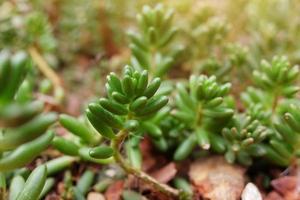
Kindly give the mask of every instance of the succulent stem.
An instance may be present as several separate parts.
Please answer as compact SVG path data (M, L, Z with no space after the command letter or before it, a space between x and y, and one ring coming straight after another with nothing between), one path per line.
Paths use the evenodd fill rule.
M117 163L129 174L131 174L142 180L147 183L154 187L157 190L169 196L173 197L178 198L178 197L180 193L179 191L165 184L160 183L152 177L140 170L132 167L128 162L124 159L119 150L119 148L121 144L128 135L128 132L125 130L121 130L116 136L116 138L112 140L111 145L111 146L115 151L114 158Z

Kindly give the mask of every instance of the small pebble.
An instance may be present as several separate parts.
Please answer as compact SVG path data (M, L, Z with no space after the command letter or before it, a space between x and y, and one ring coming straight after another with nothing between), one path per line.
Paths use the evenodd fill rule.
M88 194L87 200L105 200L105 198L101 193L91 192Z
M252 183L248 183L244 189L242 193L242 200L262 200L262 198L261 194L256 186Z

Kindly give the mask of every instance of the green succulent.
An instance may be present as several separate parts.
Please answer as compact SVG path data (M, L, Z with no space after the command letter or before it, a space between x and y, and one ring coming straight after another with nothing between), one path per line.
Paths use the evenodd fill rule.
M186 158L191 152L197 144L203 149L207 150L211 148L217 151L224 151L225 146L219 143L220 137L215 128L222 128L231 118L234 112L232 108L228 107L224 102L224 98L229 92L231 85L230 83L222 84L217 84L215 76L208 77L204 75L198 77L194 75L190 77L189 85L185 86L182 82L177 84L177 92L175 99L176 108L172 113L174 117L180 120L185 126L186 131L190 133L187 139L182 142L178 147L173 158L176 160L181 160Z
M101 98L97 101L89 104L86 110L86 116L91 124L102 136L110 141L110 147L96 147L89 152L90 156L105 155L105 159L110 156L128 173L132 174L145 181L151 184L158 190L170 196L179 197L180 192L166 185L159 183L148 175L141 171L141 153L138 145L141 137L146 134L155 139L162 137L162 130L152 121L156 113L168 103L168 99L165 95L156 94L161 82L160 78L154 78L148 81L148 72L145 70L141 72L135 70L129 66L125 66L122 79L118 77L113 73L108 75L106 84L107 94L107 98ZM120 149L123 142L128 156L129 162L123 158Z
M131 63L134 68L141 71L141 70L145 69L149 71L150 75L155 76L161 77L165 75L168 70L175 64L176 58L182 50L182 46L171 47L173 48L168 48L169 45L178 31L178 27L172 27L172 20L174 12L170 9L168 10L163 7L162 4L158 4L156 7L152 8L148 6L144 6L142 12L136 16L139 26L139 33L131 31L127 32L130 39L130 48L132 52Z
M299 134L300 107L298 105L290 104L285 113L274 122L274 127L277 133L269 142L269 145L266 147L268 151L266 156L274 163L281 166L288 166L293 160L299 156L299 150L298 148L300 139Z
M128 32L130 55L130 66L125 66L121 77L112 72L107 76L106 93L102 98L89 103L83 116L77 118L66 114L61 114L58 119L56 113L47 112L42 102L35 100L34 89L40 93L50 95L52 90L59 98L62 90L59 78L47 66L47 61L58 59L57 65L69 66L70 62L93 63L101 56L101 67L105 67L105 72L128 61L118 48L125 42L124 25L131 24L132 11L145 2L109 1L99 2L95 0L88 4L84 1L55 3L45 4L40 1L16 3L6 2L0 6L0 47L12 49L25 48L30 54L34 62L48 78L38 85L34 84L36 73L31 67L32 63L25 52L12 53L4 50L0 52L0 199L23 200L34 200L43 199L47 193L55 184L55 179L48 177L72 166L75 161L79 164L84 161L101 165L115 163L119 164L127 174L132 174L173 199L192 199L193 190L185 179L177 176L171 181L176 189L161 183L142 171L143 158L140 146L145 137L151 141L155 149L165 154L168 161L176 160L193 159L199 152L207 155L222 154L229 163L237 163L248 166L264 164L268 161L276 166L287 167L299 161L300 104L299 99L299 67L292 64L299 62L299 23L296 14L300 4L289 1L233 1L220 6L204 3L196 4L192 1L176 3L176 26L174 22L174 10L166 8L162 4L152 7L146 5L136 17L138 24L137 28ZM63 198L84 200L97 174L93 171L87 168L74 186L71 171L65 171ZM39 166L31 173L26 166L42 153L50 145L64 155L50 160ZM63 136L54 134L50 127L58 120L60 125L70 133ZM103 192L111 184L111 180L101 180L93 189L98 192ZM123 199L142 198L142 196L130 190L125 190L122 195ZM184 77L187 71L192 73L189 80L167 79L171 77ZM183 56L183 47L176 44L175 36L187 47ZM274 53L288 56L275 56L269 61L263 60L259 63L262 57L270 58ZM173 71L179 74L167 76L170 69L175 66L179 68ZM241 18L235 19L241 9L246 14ZM52 54L55 49L59 51L55 57L49 58ZM7 195L7 185L9 185L9 195ZM230 31L233 25L235 31Z
M228 162L231 163L235 162L235 160L244 165L248 165L248 166L252 164L252 156L258 157L258 156L262 157L265 153L265 149L260 144L273 132L269 128L263 125L257 120L249 116L241 115L241 114L233 117L231 125L227 127L222 130L222 135L226 142L226 150L225 157Z
M299 70L298 66L291 66L286 57L282 56L281 57L275 56L270 63L264 60L262 61L259 69L253 72L253 78L256 84L261 88L276 94L281 95L288 97L292 97L295 93L299 91L300 87L293 85L299 74Z
M141 137L143 137L146 132L151 138L156 139L160 138L162 136L162 132L155 122L155 116L159 110L167 104L168 98L163 95L155 94L159 88L161 82L160 78L155 78L151 80L148 80L148 72L145 70L140 73L129 66L124 67L123 79L117 77L114 73L108 74L106 87L108 98L101 98L97 101L89 104L86 113L88 119L95 129L106 139L113 140L116 138L115 130L125 130L129 132L129 139L127 145L131 145L130 151L135 151L134 155L137 155L137 160L139 160L140 155L138 143ZM129 157L132 163L136 163L136 167L140 168L142 163L134 161L134 157L130 156ZM131 156L132 152L127 152Z
M25 52L19 52L12 55L8 52L1 52L0 59L0 116L1 131L0 146L0 152L3 154L0 159L0 171L8 171L22 167L32 161L36 157L45 149L47 148L54 136L52 132L46 132L49 126L55 122L57 117L55 113L48 113L44 114L42 113L43 107L43 103L35 101L22 102L25 99L19 98L21 93L25 92L21 86L28 71L30 66L30 61Z
M0 198L6 199L6 184L9 173L21 168L33 161L37 157L49 146L54 136L54 132L46 130L58 119L56 113L43 113L44 106L42 102L33 100L32 91L29 84L25 79L28 72L30 70L31 62L26 53L20 51L13 54L8 51L1 51L0 56L0 130ZM40 166L34 170L26 182L23 177L17 175L11 180L10 188L9 199L16 200L26 200L28 199L35 200L39 199L43 188L45 184L47 174L45 166Z
M253 72L253 79L258 88L250 87L247 88L246 92L242 93L241 97L251 118L255 119L265 126L267 126L270 131L269 137L260 144L264 149L266 157L272 162L281 166L286 166L290 164L294 155L294 148L293 144L298 142L298 140L293 129L288 125L284 119L286 116L290 121L291 112L295 114L294 110L295 106L289 106L296 102L295 98L296 94L299 90L299 87L295 84L297 80L299 72L298 66L291 66L286 57L279 57L275 56L270 63L262 60L260 68Z

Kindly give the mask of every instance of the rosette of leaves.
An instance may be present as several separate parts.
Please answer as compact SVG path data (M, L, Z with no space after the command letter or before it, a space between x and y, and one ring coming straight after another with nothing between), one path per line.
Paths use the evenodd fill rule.
M299 74L299 66L291 66L287 58L288 57L283 56L279 57L275 55L270 63L264 60L261 63L259 70L255 70L253 73L253 78L258 87L278 96L281 95L285 97L292 97L300 90L299 86L294 85L295 81Z
M159 110L167 104L168 98L163 95L155 95L161 83L160 78L155 78L149 82L148 77L148 71L139 72L134 70L131 66L126 66L124 70L124 75L122 79L118 78L114 73L108 74L106 87L108 95L108 98L100 98L99 101L89 104L86 114L90 122L97 131L106 139L113 140L116 138L115 130L125 130L129 132L129 139L128 143L133 147L129 149L139 149L139 139L147 132L150 137L156 139L162 136L162 130L154 123L158 120L153 117ZM140 168L140 163L135 167Z
M291 66L288 61L286 57L283 56L279 57L275 56L271 63L264 60L261 63L259 70L258 69L253 72L253 79L255 83L258 87L248 87L246 92L242 93L241 98L246 106L251 107L249 106L260 104L264 112L276 114L276 109L281 107L276 105L281 104L288 100L293 99L295 95L299 90L299 86L295 85L297 79L299 74L299 70L298 66Z
M131 63L134 68L140 71L144 69L149 71L152 76L157 76L161 77L165 75L168 70L173 66L178 55L182 50L182 46L174 46L170 47L171 42L178 31L178 28L172 26L173 10L170 9L168 10L163 7L162 4L158 4L156 7L152 8L147 5L143 7L143 12L137 15L137 19L139 26L139 33L131 31L128 33L130 40L130 48L132 52Z
M86 116L93 127L105 138L109 141L110 145L105 147L97 146L88 153L93 157L102 158L103 149L110 149L111 153L110 157L112 157L127 173L132 174L150 184L159 191L167 195L175 197L179 196L179 191L158 182L154 179L140 170L141 166L141 155L139 147L140 138L146 134L156 139L162 136L161 129L151 120L159 110L167 104L168 100L166 96L156 94L161 82L160 78L154 78L148 81L148 72L144 71L140 72L135 70L129 66L125 66L122 79L118 77L112 72L107 78L106 88L107 90L107 97L101 98L97 101L89 104L86 110ZM127 151L127 155L129 162L123 156L121 152L123 145Z
M244 165L252 165L252 156L259 157L257 156L262 156L265 154L265 150L261 144L266 137L271 134L271 130L269 130L266 126L262 125L259 121L251 117L246 115L239 114L234 116L230 125L222 130L222 135L226 142L226 149L225 158L229 163L233 163L237 160L240 163Z
M192 23L192 30L187 30L190 36L191 40L191 48L193 48L191 53L195 58L200 60L212 54L215 50L220 48L220 44L224 44L226 40L230 27L227 21L220 17L216 16L208 16L210 17L205 17L204 21L202 18L196 19L196 21L194 25Z
M26 53L22 52L11 54L4 50L0 55L0 122L1 126L0 131L0 152L2 155L0 159L0 171L8 171L19 168L29 163L45 149L48 147L53 137L53 132L46 132L49 126L55 122L57 117L55 113L42 113L43 109L43 103L35 101L31 101L26 86L22 84L31 64L31 62Z
M222 84L217 84L215 76L208 77L204 75L198 76L199 77L192 75L188 85L181 83L177 83L177 93L175 99L176 108L173 113L173 114L179 121L185 125L185 129L188 134L186 139L181 142L176 151L174 157L175 160L182 160L186 158L198 144L202 149L207 150L211 148L215 151L222 152L225 150L225 146L220 134L221 129L226 125L231 118L234 112L227 104L223 102L230 89L231 85L230 83Z

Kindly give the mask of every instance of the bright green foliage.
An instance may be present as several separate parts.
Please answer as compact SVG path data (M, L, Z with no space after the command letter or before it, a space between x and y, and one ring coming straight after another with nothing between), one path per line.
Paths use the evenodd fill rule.
M6 51L2 51L0 57L0 101L2 105L9 102L13 100L20 86L23 81L25 76L29 69L31 63L27 56L28 55L24 52L19 52L13 55Z
M53 138L53 133L49 132L45 133L49 126L55 122L57 117L55 113L51 113L41 114L44 105L40 102L35 102L31 101L31 98L19 98L21 93L25 96L32 96L31 91L25 90L22 84L30 66L30 61L25 52L18 52L12 55L8 52L3 51L0 55L0 122L1 126L0 133L0 152L5 154L0 159L0 171L7 171L22 167L32 161L36 157L45 149L47 148Z
M59 120L61 125L74 135L69 139L56 136L52 143L55 148L67 155L79 157L84 160L102 164L111 162L114 151L112 148L100 143L99 137L93 133L96 131L105 139L114 140L116 131L125 130L130 132L129 138L126 144L128 157L133 165L139 169L141 166L141 154L138 143L146 132L155 141L159 141L162 136L162 131L158 125L160 121L167 115L169 110L162 115L156 113L167 104L168 100L166 96L159 94L155 94L161 83L160 78L156 78L149 80L147 71L138 72L129 66L125 66L122 80L114 73L110 73L107 77L106 90L107 88L108 98L101 98L97 101L89 104L86 110L86 115L92 127L71 116L62 114Z
M148 6L144 6L142 13L138 14L137 17L140 33L131 32L128 33L131 41L130 48L132 52L131 62L134 68L140 71L144 69L148 70L151 75L160 77L165 75L168 70L174 65L176 57L177 57L180 51L182 51L182 47L178 47L168 48L170 43L178 31L178 27L172 27L172 20L174 12L170 9L168 10L163 7L162 4L158 4L156 7L152 8Z
M22 190L24 186L25 182L24 178L22 176L18 175L17 175L13 177L11 181L10 186L9 200L16 200L16 199L18 195Z
M253 72L253 79L258 88L250 87L247 88L246 92L242 93L241 98L245 104L247 109L246 111L251 118L257 120L262 124L268 128L270 137L266 138L260 145L265 152L265 156L274 163L281 166L288 166L295 155L296 147L295 143L298 143L297 128L296 130L291 127L292 123L297 124L294 116L297 112L296 106L290 106L291 103L297 102L295 98L296 93L299 91L299 87L295 84L299 75L299 70L298 66L291 66L286 57L279 57L275 56L270 63L262 60L260 68Z
M170 151L177 147L178 143L186 139L186 136L183 134L185 126L183 123L180 123L180 120L171 115L170 116L171 108L169 107L165 107L159 111L151 121L154 123L158 124L160 128L162 131L163 137L160 137L156 139L152 139L152 141L156 148L161 151L164 152Z
M66 156L61 156L48 161L45 163L44 164L46 165L47 169L47 174L50 176L55 174L69 167L73 164L76 159L72 158L74 157Z
M77 191L78 189L82 195L85 196L88 191L89 191L95 177L95 173L94 172L90 170L86 170L82 175L78 181L76 187Z
M62 153L66 155L73 156L73 158L79 158L83 160L100 164L104 164L109 163L113 161L111 158L112 152L111 148L104 145L98 146L101 142L101 138L90 125L79 119L70 116L65 114L61 114L59 118L60 124L72 134L67 138L56 136L52 142L52 146L58 150Z
M55 148L66 155L76 156L78 155L78 151L80 147L75 143L69 140L62 137L57 136L53 138L52 144L54 148Z
M295 96L298 91L299 91L299 87L295 84L299 75L299 70L298 66L291 66L288 61L286 57L279 57L275 56L271 63L262 60L260 68L253 72L253 79L255 83L258 87L255 88L251 86L246 89L246 91L241 94L241 98L244 103L248 108L247 112L250 113L255 114L260 120L265 119L266 124L268 120L269 125L272 124L272 120L276 117L270 118L271 114L273 114L273 116L278 113L283 105L288 101L292 100Z
M249 108L248 113L250 113L254 114L256 109L259 112L268 116L269 115L270 116L272 112L271 110L272 104L271 102L270 104L270 100L274 99L273 94L271 94L258 88L255 88L251 86L249 86L246 90L246 91L241 94L241 99L245 105ZM260 108L258 109L254 108L256 107Z
M298 24L297 20L286 23L287 19L298 19L286 8L293 7L294 3L263 1L256 0L247 2L234 0L235 6L246 15L236 21L236 12L232 12L231 3L222 4L222 13L217 6L195 5L192 1L176 4L179 16L176 20L176 25L182 30L181 41L186 44L185 54L178 59L183 48L175 45L174 40L179 30L173 23L173 10L164 8L161 4L154 7L144 6L142 12L136 16L138 23L137 30L128 33L131 53L130 66L126 66L121 77L112 72L107 76L106 95L88 105L84 117L76 118L62 113L58 121L70 134L65 137L57 136L47 130L57 119L56 113L42 113L44 108L42 102L34 101L32 77L25 77L32 65L25 52L13 54L4 51L0 54L0 190L6 192L6 179L10 178L5 172L20 168L34 160L49 144L65 155L51 160L45 163L48 175L53 175L69 167L76 161L86 161L98 164L108 164L116 161L127 173L131 173L151 184L158 190L168 193L168 189L161 189L160 184L150 179L141 170L143 156L139 146L146 133L157 150L173 156L175 161L194 158L203 154L222 154L229 163L238 163L248 166L254 164L254 157L259 166L268 160L277 165L287 167L299 157L300 107L297 93L299 89L298 82L299 68L290 64L285 56L276 56L270 61L263 60L259 66L260 56L267 57L275 53L286 53L293 63L299 60ZM0 33L0 46L8 46L34 48L43 53L53 50L56 46L51 24L55 25L55 37L61 39L58 50L63 54L56 57L64 66L82 59L97 60L100 53L103 74L121 63L127 62L128 57L118 51L119 44L125 37L120 29L125 24L131 24L128 17L132 16L133 7L127 14L123 11L134 4L108 1L104 3L93 0L91 5L80 8L85 2L53 4L55 9L45 9L50 13L51 25L46 14L31 10L34 6L25 12L19 10L22 6L16 5L1 16ZM15 176L11 182L9 198L13 200L18 199L41 199L54 184L54 180L50 178L46 180L46 168L43 166L36 169L27 181L22 176ZM74 187L70 172L65 173L64 190L63 198L84 199L91 186L95 176L94 171L86 170ZM173 185L180 190L168 194L184 199L190 199L193 192L188 183L182 178L174 178ZM189 82L177 79L163 81L170 69L176 65L173 77L184 78L187 72L192 72ZM47 80L43 80L39 87L39 92L49 95L54 86ZM96 185L94 190L103 192L112 182L111 178ZM123 199L140 199L142 196L130 191L124 191ZM230 31L231 25L237 30L244 33L237 36L242 45L245 37L248 48L232 41L237 38L235 31ZM66 10L65 16L53 15L52 10ZM115 22L115 18L123 18L121 27ZM130 163L121 156L124 150ZM75 19L72 7L78 9ZM103 37L98 37L99 29ZM140 7L141 1L134 6ZM97 21L100 12L101 21Z
M249 106L247 112L246 110L246 114L250 116L252 118L250 119L255 119L257 120L264 125L268 125L272 114L271 110L264 110L264 108L261 103L257 103Z
M298 86L292 85L295 81L296 80L298 75L299 75L299 70L298 66L291 66L288 61L286 57L282 56L283 57L279 57L275 56L270 63L264 60L261 63L260 69L253 72L253 77L255 81L256 84L261 88L267 90L271 92L275 92L279 95L283 95L289 97L293 96L296 92L298 92L300 88Z
M168 98L163 95L157 95L155 94L159 87L161 82L159 78L148 79L148 72L145 70L141 72L134 70L129 65L124 68L123 78L118 78L114 73L108 74L106 87L108 95L108 98L101 98L96 102L90 103L86 112L88 119L95 129L104 137L110 140L115 139L115 130L126 130L130 132L130 137L127 143L128 156L136 167L140 167L141 160L139 146L138 146L140 138L147 132L150 137L154 139L158 139L162 136L162 132L155 122L155 114L168 103Z
M231 86L229 83L223 84L217 84L215 76L208 77L203 75L199 76L200 77L191 76L188 87L181 83L177 83L177 91L178 93L175 98L176 108L173 115L183 123L185 124L185 129L191 133L187 139L183 141L181 145L177 149L174 156L174 160L181 160L186 158L197 144L203 149L208 150L212 145L212 149L218 151L224 151L224 145L220 146L219 142L218 128L222 128L230 119L232 116L234 111L224 103L224 98L228 93Z
M45 184L46 182L47 173L47 169L45 165L40 165L42 166L37 167L30 175L26 181L22 189L19 193L15 199L16 200L38 200ZM16 184L16 182L13 183Z
M227 126L231 128L224 128L222 131L223 138L226 140L226 150L225 157L228 162L231 163L235 162L236 159L240 163L246 165L252 164L252 160L251 156L264 156L265 152L264 148L260 144L267 136L271 134L271 130L261 124L258 120L254 120L249 116L240 115L236 115L232 120L232 126Z
M300 156L298 147L300 128L299 124L300 118L300 109L299 105L291 104L287 109L283 116L279 120L274 123L274 127L279 135L278 135L270 140L270 145L267 150L268 150L267 157L273 162L279 165L284 166L289 165L293 158Z
M101 159L105 159L111 157L112 155L113 157L114 151L111 147L103 146L98 146L100 147L96 147L90 150L90 152L89 152L91 157Z
M53 178L47 178L45 182L44 186L39 196L39 200L43 199L54 186L55 184L55 179Z
M300 131L300 123L299 125L300 117L300 106L297 106L292 104L292 106L291 104L287 112L287 113L284 114L284 119L285 121L291 129L292 129L296 132L299 133Z
M86 127L86 125L79 121L75 118L67 115L61 114L63 115L60 115L59 121L62 125L64 127L68 130L73 134L77 136L82 139L82 141L88 144L92 144L96 142L97 142L97 140L91 130Z

